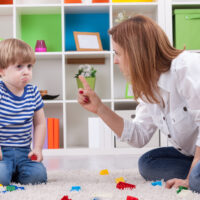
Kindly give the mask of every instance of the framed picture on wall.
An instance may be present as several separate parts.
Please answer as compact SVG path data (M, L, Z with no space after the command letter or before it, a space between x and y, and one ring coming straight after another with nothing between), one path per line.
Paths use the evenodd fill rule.
M101 41L100 36L101 35L97 32L73 32L76 46L77 51L101 51L103 50Z
M126 89L125 98L129 98L133 99L134 97L132 90L132 85L128 83L126 85Z

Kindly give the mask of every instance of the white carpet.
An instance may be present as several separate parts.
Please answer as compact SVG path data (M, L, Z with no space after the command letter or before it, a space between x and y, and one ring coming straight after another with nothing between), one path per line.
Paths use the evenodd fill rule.
M136 197L140 200L176 200L180 199L195 200L200 200L200 194L191 193L184 197L179 197L176 192L176 189L165 189L164 184L162 187L158 186L152 186L150 182L146 182L139 174L136 170L127 170L109 171L109 175L99 175L99 171L88 171L84 170L74 171L67 171L50 171L48 174L48 183L46 184L31 186L33 185L24 186L26 190L19 190L11 192L8 192L4 194L0 193L0 200L60 200L64 195L68 195L69 198L73 200L92 200L96 196L102 196L101 200L126 200L127 195ZM131 183L136 185L136 189L130 190L120 190L116 188L115 178L119 177L123 177L127 183ZM74 191L70 192L72 186L77 186L81 186L81 192Z

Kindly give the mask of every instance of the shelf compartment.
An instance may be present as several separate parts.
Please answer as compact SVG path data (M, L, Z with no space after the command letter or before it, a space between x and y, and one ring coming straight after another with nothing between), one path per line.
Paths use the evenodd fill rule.
M16 34L18 38L20 38L26 42L34 49L35 49L35 45L37 40L45 40L48 52L60 52L62 51L61 30L61 8L59 7L45 6L47 7L18 7L17 10L17 20L18 26L17 34Z
M96 75L96 79L95 90L100 97L100 98L105 99L110 99L111 97L111 96L110 75L110 59L111 58L107 57L105 59L105 64L91 64L97 71ZM67 63L65 72L67 73L65 74L66 80L66 99L69 100L73 100L77 99L77 94L78 90L76 82L76 80L74 77L75 75L78 71L79 64L68 64Z
M58 118L59 120L59 144L60 142L59 148L63 148L64 147L63 138L64 138L63 135L64 134L63 129L64 124L63 123L63 104L45 104L44 107L45 117L48 118Z
M42 5L43 3L44 5L47 4L45 5L52 4L60 4L61 2L61 0L16 0L16 4L19 5L23 5L32 4L30 5L34 4L38 4Z
M50 59L50 61L47 57L46 59L42 58L44 59L37 59L36 63L33 68L33 76L32 83L35 85L37 85L39 90L46 90L48 91L48 95L58 95L60 96L53 100L48 100L48 102L53 101L63 100L62 87L62 59Z
M76 51L76 47L74 38L73 33L73 31L84 32L99 32L101 41L102 42L103 50L110 50L110 42L108 32L109 26L110 28L109 21L109 7L103 7L97 6L97 10L99 11L95 11L92 7L84 6L86 7L83 7L82 11L78 13L79 8L81 7L65 7L65 51ZM70 10L67 8L71 8ZM93 10L90 9L92 8Z
M7 38L12 38L13 36L13 9L12 5L10 6L5 5L1 6L0 4L0 28L1 26L0 31L0 38L6 39Z
M78 104L76 104L70 103L66 105L67 112L67 139L67 146L68 148L72 148L79 147L79 148L88 147L88 118L91 117L96 117L96 115L87 111ZM111 107L110 103L106 103L107 107Z

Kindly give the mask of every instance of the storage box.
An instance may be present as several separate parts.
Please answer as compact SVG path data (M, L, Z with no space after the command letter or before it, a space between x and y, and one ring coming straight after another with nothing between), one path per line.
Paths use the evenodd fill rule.
M64 0L64 3L82 3L82 0Z
M174 12L174 46L179 49L183 49L184 47L185 46L187 50L195 50L200 49L200 9L175 9Z
M109 3L109 0L92 0L92 3Z
M123 3L136 2L153 2L156 0L112 0L113 3Z
M0 0L0 4L13 4L13 0Z

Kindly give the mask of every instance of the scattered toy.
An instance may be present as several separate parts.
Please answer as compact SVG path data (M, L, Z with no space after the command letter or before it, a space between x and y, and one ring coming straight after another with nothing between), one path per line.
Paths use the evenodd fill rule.
M73 199L69 199L67 195L63 196L61 200L71 200Z
M81 189L81 187L79 186L72 186L72 187L70 191L80 191Z
M154 186L162 186L162 182L160 181L157 181L150 183Z
M33 160L31 161L37 160L37 156L34 154L33 154L30 159Z
M188 188L183 186L179 186L177 192L177 194L181 192L183 190L188 190Z
M120 189L124 190L123 189L127 188L132 189L137 187L135 185L123 182L119 182L116 186L116 188Z
M125 181L123 177L118 177L120 178L116 178L115 181L117 183L121 182L125 182Z
M130 196L129 197L128 195L126 200L140 200L138 198Z
M108 175L109 173L107 169L102 170L100 171L100 175Z

